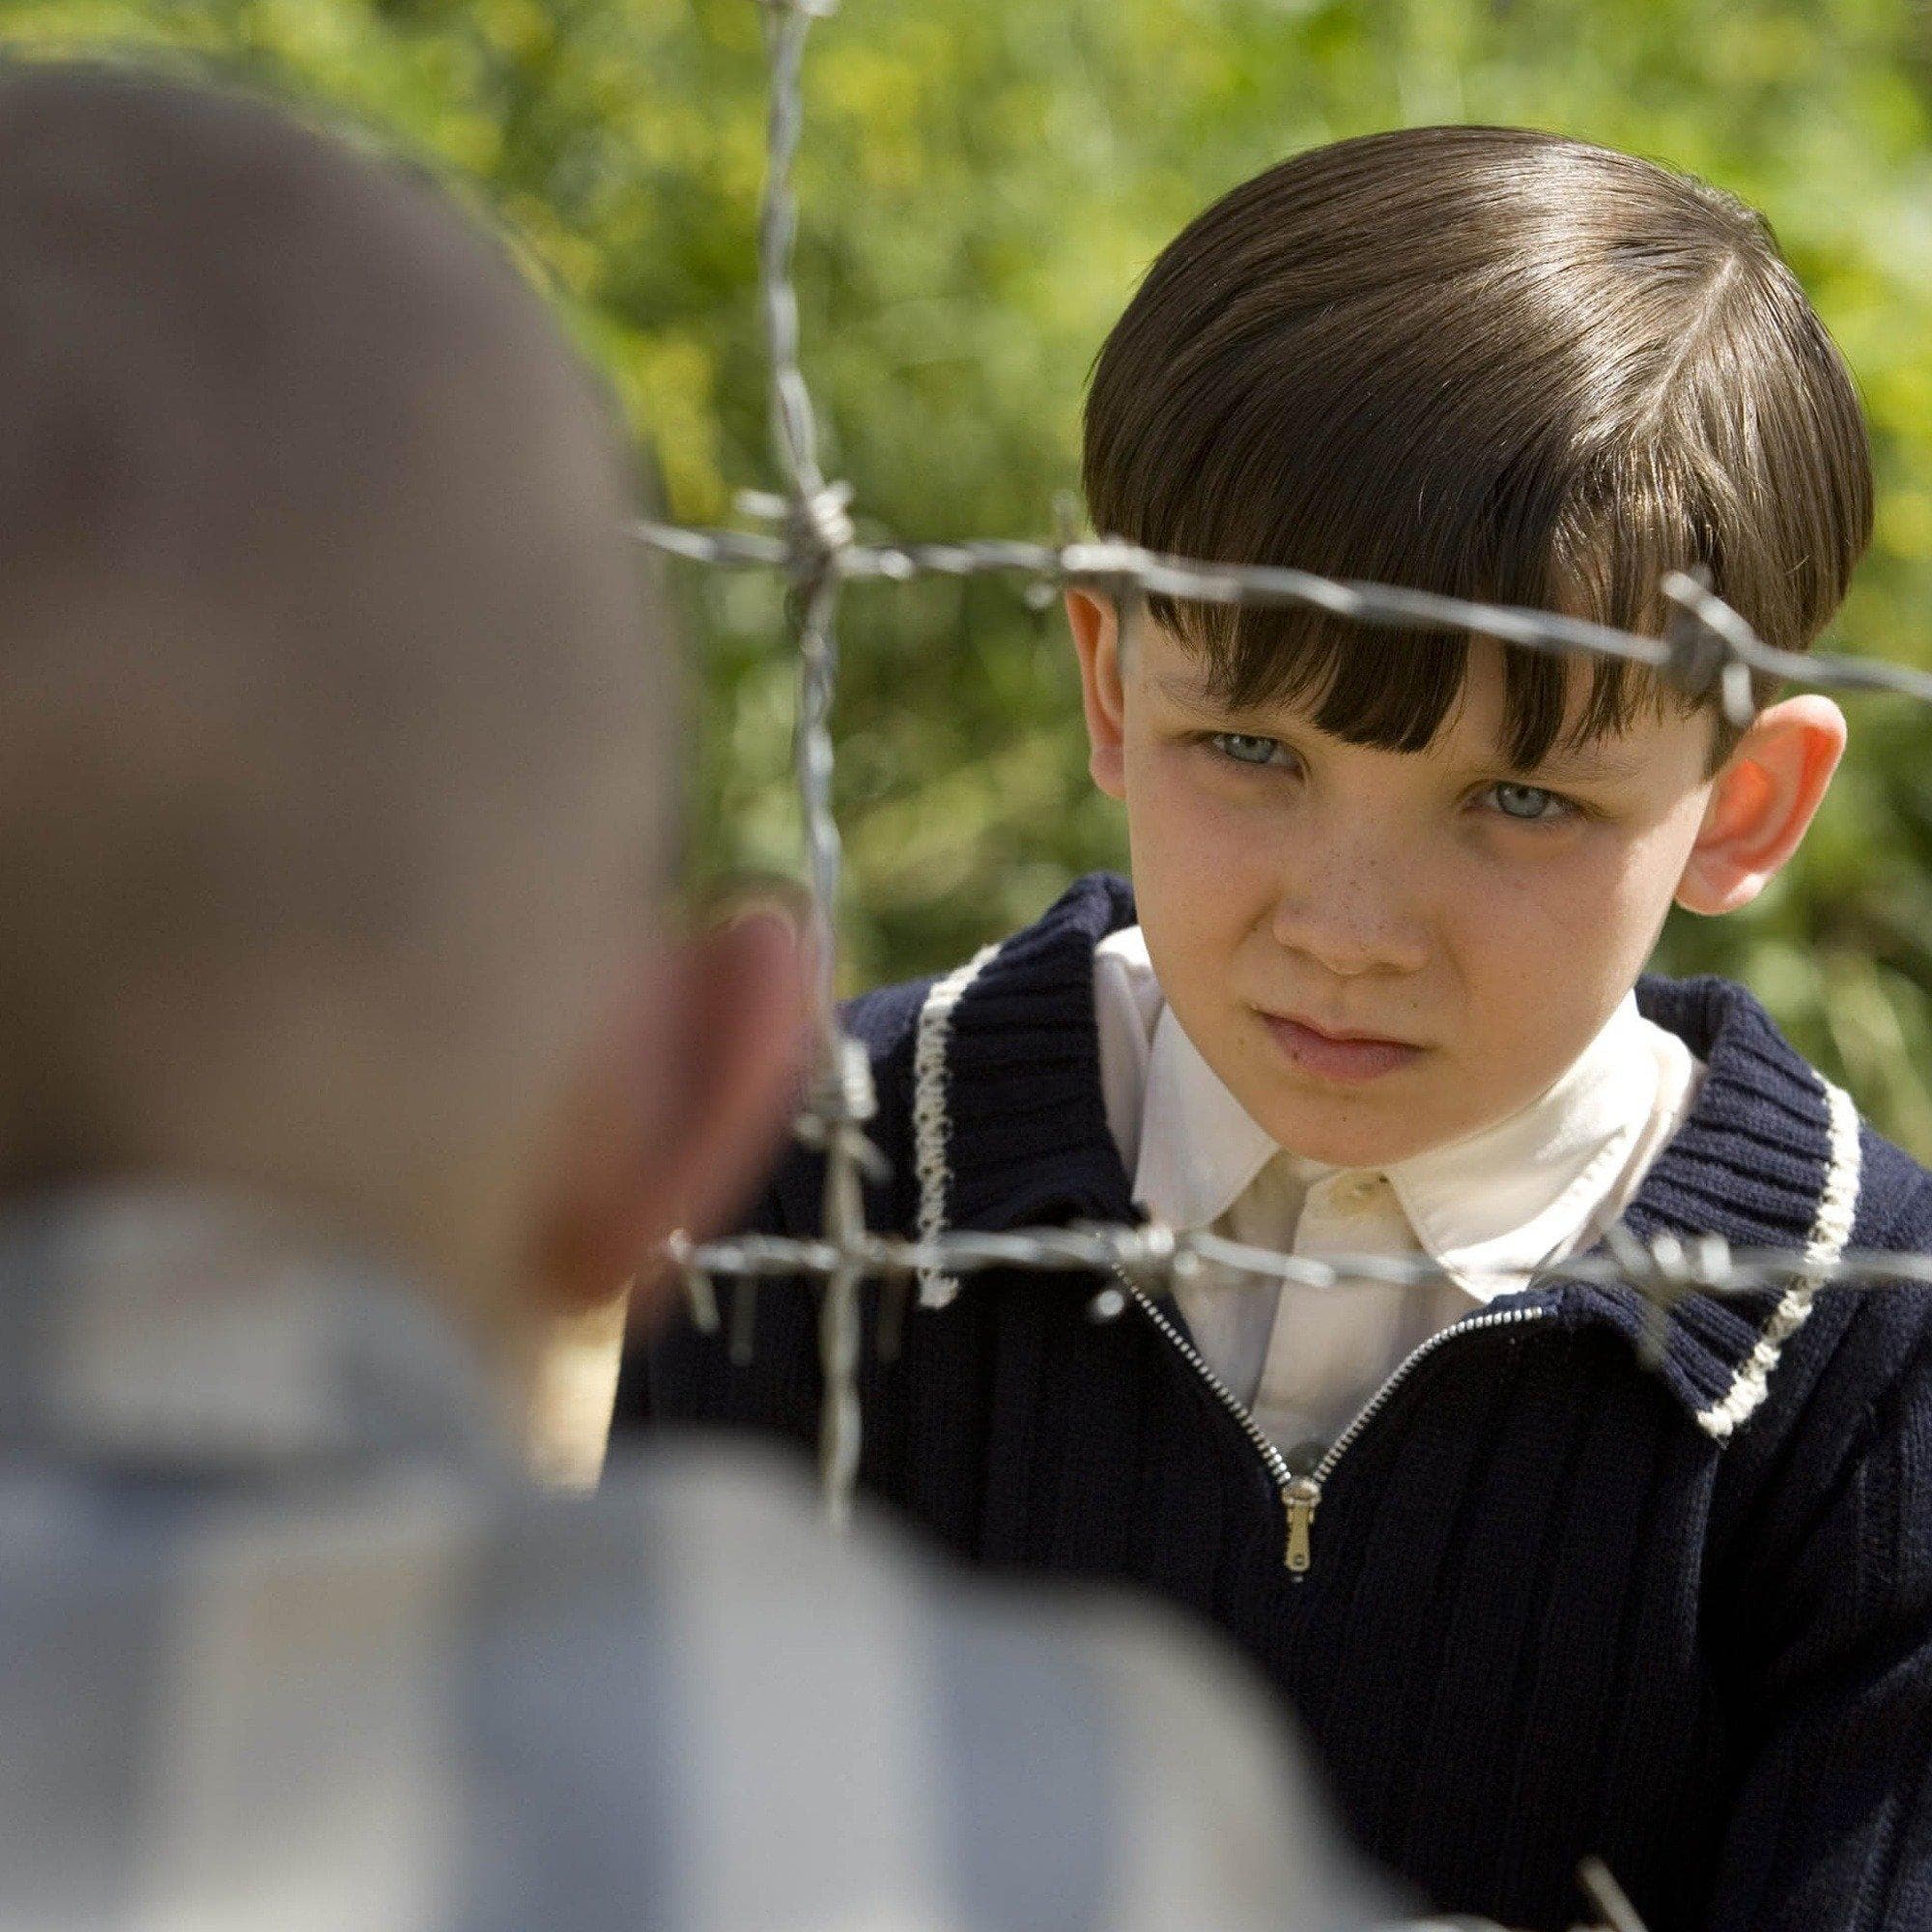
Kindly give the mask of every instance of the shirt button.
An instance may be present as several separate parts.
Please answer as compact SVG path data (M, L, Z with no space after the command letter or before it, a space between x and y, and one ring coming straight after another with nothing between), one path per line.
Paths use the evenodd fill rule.
M1378 1173L1360 1173L1346 1178L1336 1188L1335 1195L1340 1205L1352 1209L1364 1208L1375 1198L1384 1184L1384 1177Z

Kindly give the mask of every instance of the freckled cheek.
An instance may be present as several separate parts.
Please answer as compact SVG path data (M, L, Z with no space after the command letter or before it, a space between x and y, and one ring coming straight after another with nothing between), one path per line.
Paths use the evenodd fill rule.
M1132 774L1128 798L1129 841L1139 915L1164 975L1219 980L1232 952L1271 904L1268 835L1255 814L1213 795L1154 760Z
M1533 867L1497 867L1449 898L1447 939L1470 1000L1475 1028L1498 1062L1520 1063L1534 1077L1553 1077L1594 1035L1641 969L1660 906L1628 842L1603 841L1571 857L1569 863Z
M1520 954L1525 949L1566 943L1582 927L1599 923L1605 907L1604 894L1614 878L1601 867L1565 868L1492 865L1464 872L1460 892L1443 895L1443 907L1461 948L1471 951Z

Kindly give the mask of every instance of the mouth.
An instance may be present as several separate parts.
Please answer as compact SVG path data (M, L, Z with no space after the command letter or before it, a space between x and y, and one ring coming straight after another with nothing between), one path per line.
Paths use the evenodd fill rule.
M1262 1011L1259 1015L1287 1059L1302 1071L1323 1080L1346 1084L1357 1084L1379 1078L1412 1063L1425 1049L1413 1043L1376 1036L1330 1032L1306 1019Z

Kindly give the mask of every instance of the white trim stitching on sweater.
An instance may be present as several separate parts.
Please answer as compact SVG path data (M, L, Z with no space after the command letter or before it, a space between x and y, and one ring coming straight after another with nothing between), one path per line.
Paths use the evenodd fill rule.
M947 1156L951 1128L947 1103L948 1078L946 1056L953 1011L965 993L1001 948L997 941L982 948L972 959L933 983L919 1013L915 1042L913 1114L918 1202L917 1237L922 1241L934 1240L944 1233L952 1170ZM918 1304L926 1309L949 1305L961 1289L957 1278L930 1267L919 1269Z
M1825 1081L1830 1120L1830 1150L1827 1175L1814 1224L1804 1253L1806 1263L1831 1264L1842 1254L1851 1236L1860 1180L1861 1159L1859 1117L1854 1103L1842 1090ZM1785 1292L1725 1395L1697 1415L1699 1426L1720 1443L1766 1399L1770 1376L1787 1340L1804 1323L1819 1285L1816 1277L1801 1277Z

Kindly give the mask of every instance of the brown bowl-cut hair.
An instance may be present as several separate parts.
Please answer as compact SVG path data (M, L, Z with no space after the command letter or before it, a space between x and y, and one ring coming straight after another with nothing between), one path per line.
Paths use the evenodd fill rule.
M1438 126L1360 137L1298 155L1236 188L1200 215L1159 255L1097 357L1086 412L1084 484L1096 529L1161 552L1220 561L1284 565L1578 615L1655 636L1668 619L1658 586L1668 570L1706 567L1716 589L1773 645L1804 650L1834 612L1871 532L1869 439L1850 374L1760 216L1725 192L1633 156L1528 129ZM1408 752L1429 744L1462 689L1468 639L1462 634L1374 631L1307 611L1185 605L1154 597L1149 614L1204 655L1214 694L1233 708L1288 701L1344 740ZM1554 748L1572 701L1565 659L1506 647L1507 756L1528 772ZM1578 741L1627 728L1642 706L1692 705L1644 671L1599 660L1570 736ZM1736 743L1718 717L1712 769Z

